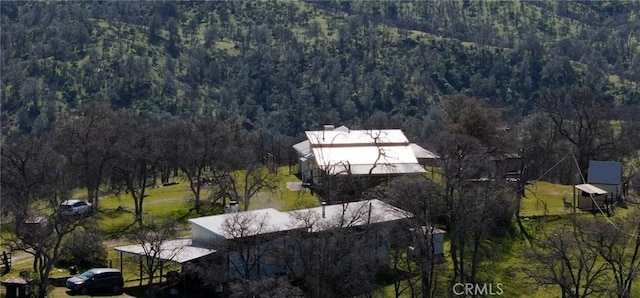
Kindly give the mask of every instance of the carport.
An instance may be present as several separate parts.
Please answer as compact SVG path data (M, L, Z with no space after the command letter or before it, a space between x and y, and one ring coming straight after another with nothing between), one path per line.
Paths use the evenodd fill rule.
M580 184L574 186L573 205L575 211L576 206L581 210L597 210L601 208L606 208L608 213L608 206L611 202L607 202L607 196L606 198L607 191L590 184ZM577 192L576 189L580 191L581 192Z
M128 254L140 257L139 258L140 266L140 280L142 283L143 275L143 271L142 258L152 257L156 259L160 262L160 272L159 276L161 282L163 274L163 263L170 262L182 265L186 263L212 254L217 251L214 249L193 245L193 244L191 239L176 239L163 242L159 245L145 244L136 244L132 245L115 247L114 249L119 252L120 264L120 271L123 272L123 254ZM158 250L151 249L155 246L159 246Z

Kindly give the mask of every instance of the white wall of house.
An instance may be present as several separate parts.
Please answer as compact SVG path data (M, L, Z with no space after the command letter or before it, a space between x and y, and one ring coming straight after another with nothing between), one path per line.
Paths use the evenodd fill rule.
M229 267L229 275L233 278L245 278L246 273L244 265L248 265L249 271L249 278L258 278L295 272L298 274L303 273L298 270L305 270L301 266L302 258L298 241L293 240L287 236L281 236L272 240L243 251L233 251L228 253ZM376 264L368 264L383 268L389 266L390 250L390 244L384 239L378 237L378 231L373 231L370 240L369 245L358 253L364 256L370 257ZM438 238L440 242L443 242L443 238ZM250 258L248 254L253 254ZM440 254L442 250L440 247Z
M220 239L225 239L220 235L218 235L210 231L195 224L191 224L192 238L192 242L195 245L208 246L212 246L216 241Z
M299 265L299 249L296 243L286 236L281 236L267 242L241 250L229 252L228 256L229 266L229 275L233 278L246 278L246 273L245 268L249 269L249 278L259 278L288 273L291 270L296 270Z

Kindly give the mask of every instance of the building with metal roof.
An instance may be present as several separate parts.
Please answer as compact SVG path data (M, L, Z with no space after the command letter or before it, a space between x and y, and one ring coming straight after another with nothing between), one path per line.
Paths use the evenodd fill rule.
M620 200L623 192L622 163L614 161L600 161L590 160L587 176L587 183L588 183L606 191L608 197L610 197L617 201Z
M215 242L222 239L232 239L244 237L273 234L293 230L304 229L310 233L332 228L343 228L371 224L390 222L410 218L412 214L396 207L375 199L373 200L361 201L332 205L282 212L272 208L253 210L243 212L223 214L189 219L192 229L192 236L193 242L202 245ZM235 232L241 229L242 235Z
M321 185L328 176L345 176L349 175L362 176L375 176L379 177L399 175L426 173L425 169L419 163L416 154L424 158L438 158L434 154L416 144L411 143L400 129L351 130L343 126L335 129L331 126L325 126L325 130L311 131L304 132L308 139L293 146L299 156L299 171L303 182L310 184Z
M187 238L179 239L169 240L161 243L159 247L153 249L158 249L155 256L158 259L163 262L171 262L181 264L204 257L216 252L216 249L195 245L193 244L191 239ZM113 248L120 253L124 253L141 256L145 256L151 248L140 244L136 244L132 245L120 246Z
M574 193L573 206L576 206L576 197L577 199L577 208L581 210L596 210L600 209L605 210L609 210L609 208L613 203L609 196L607 196L608 192L596 186L589 184L580 184L574 186Z
M192 232L191 238L168 240L162 243L153 254L149 254L150 248L146 243L115 247L122 257L122 253L143 257L154 257L163 263L171 262L183 265L195 261L206 262L208 256L216 256L226 258L227 273L230 278L252 278L277 274L285 274L290 270L295 270L300 256L297 246L299 242L292 240L295 235L325 235L330 238L334 235L348 235L366 226L373 239L385 239L382 234L389 233L389 224L401 222L412 217L412 213L375 199L362 201L316 207L284 212L271 208L222 214L189 219ZM383 241L376 241L367 243L366 249L357 253L374 253L381 266L388 265L390 243ZM432 241L435 253L439 254L443 253L444 231L434 228L427 228L425 232L426 238ZM245 271L247 262L241 254L245 247L250 248L256 265ZM274 263L273 255L281 254L283 249L294 251L286 264L279 262ZM242 272L250 272L250 276L243 276ZM341 231L336 234L327 231Z

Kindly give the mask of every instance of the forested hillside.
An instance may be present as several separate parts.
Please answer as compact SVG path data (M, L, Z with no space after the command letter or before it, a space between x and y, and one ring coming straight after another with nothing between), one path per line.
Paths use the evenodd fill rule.
M329 123L357 126L402 126L412 138L425 139L440 124L440 113L433 108L442 95L460 93L483 99L486 103L503 108L507 117L516 120L534 110L533 100L541 88L557 88L580 84L599 90L611 105L637 105L640 101L639 2L601 1L576 2L556 1L434 1L416 2L394 1L331 1L309 2L299 1L149 2L1 2L2 18L2 135L45 132L58 118L75 114L82 103L93 100L109 102L113 109L132 109L147 118L160 121L174 117L225 119L238 116L245 118L247 127L264 129L278 136L296 136L305 130Z
M505 284L505 297L583 297L591 294L625 298L638 296L637 271L640 258L640 199L640 1L297 1L273 0L269 1L146 2L140 1L0 1L1 147L2 246L32 254L39 298L48 295L50 275L77 231L90 235L89 242L102 243L99 236L122 237L156 229L151 211L161 208L172 221L184 222L192 216L221 212L228 202L237 201L245 211L279 194L290 183L310 187L313 203L375 199L403 208L408 225L388 230L381 236L358 232L345 238L315 238L304 233L330 236L344 227L346 206L338 225L312 233L313 222L300 227L300 238L312 240L304 271L295 273L295 293L316 297L349 297L360 293L418 297L458 296L455 285ZM433 151L440 158L427 168L429 174L397 177L393 171L378 177L353 176L349 160L313 167L344 167L346 171L320 177L328 183L302 183L293 177L297 157L290 146L302 140L304 130L322 129L324 124L345 125L353 129L400 128L410 140ZM586 183L590 161L620 161L623 167L614 203L612 191L597 213L576 212L575 184ZM395 272L379 274L369 266L379 261L361 258L373 242L394 255L389 258ZM85 217L62 218L60 204L72 196L87 200L97 214ZM444 228L442 266L436 258L430 226ZM380 135L370 134L378 154L368 174L388 157ZM162 205L149 196L177 183L180 187L166 189L167 199L186 205ZM31 218L46 218L55 229L31 231ZM201 275L216 286L227 273L206 269ZM265 294L243 283L233 292L256 291L243 297ZM279 258L264 257L270 263L289 258L289 252L275 251ZM288 165L290 180L282 181L278 166ZM150 296L154 293L153 271L148 268ZM125 216L132 222L121 229L117 221ZM292 193L300 200L307 188ZM115 201L123 197L132 210ZM369 203L367 225L371 224L371 207ZM296 297L292 294L272 294L276 297Z

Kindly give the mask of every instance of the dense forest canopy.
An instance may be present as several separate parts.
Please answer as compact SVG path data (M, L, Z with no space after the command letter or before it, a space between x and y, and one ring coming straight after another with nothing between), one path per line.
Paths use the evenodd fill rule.
M326 123L360 126L401 126L413 138L420 140L429 137L441 122L441 114L435 107L443 95L462 93L502 108L506 116L514 122L531 113L540 89L586 85L601 93L612 106L632 106L640 103L640 22L638 18L640 2L602 1L573 2L561 1L415 1L318 1L217 1L205 2L2 2L2 135L45 132L58 119L78 113L80 104L89 101L107 101L113 109L131 109L155 122L175 118L215 118L222 120L239 116L245 118L248 127L263 129L275 135L292 137Z
M564 296L584 296L595 288L581 282L615 274L615 288L610 281L607 294L630 298L640 253L637 214L615 222L621 229L607 230L603 220L592 227L572 219L574 228L540 232L545 216L521 223L521 204L532 202L521 197L532 192L532 185L541 180L570 185L582 181L591 160L623 161L625 188L640 194L640 1L330 1L146 1L0 2L1 29L1 195L9 207L2 209L3 221L8 215L10 246L33 255L40 297L45 297L54 263L63 259L65 239L76 239L75 229L95 236L92 218L112 215L101 195L132 198L132 211L119 207L113 212L130 213L140 232L161 227L147 222L151 188L185 182L188 186L190 211L219 212L230 201L240 202L246 212L252 199L277 193L282 188L277 166L287 164L292 175L296 159L290 145L302 140L304 130L322 129L324 124L345 125L352 129L401 128L410 140L434 151L440 157L430 176L399 177L388 181L348 175L315 188L322 201L381 199L408 210L411 228L387 232L398 237L394 267L402 261L418 280L407 279L412 296L435 297L451 295L451 285L504 279L514 281L507 295L523 293L522 275L535 279L537 287L558 284ZM371 235L342 238L309 238L310 256L298 278L312 297L349 296L380 279L370 268L352 270L351 264L372 264L363 259L359 239L369 243ZM80 188L99 215L69 219L57 216L60 204ZM443 225L448 239L447 256L452 263L437 267L426 227ZM513 266L511 259L520 248L504 243L519 233L534 243L522 259L530 273ZM23 229L25 220L44 211L56 228L48 236ZM627 235L635 235L635 252L626 263ZM609 273L591 271L594 265L607 262ZM373 170L386 152L381 144ZM396 297L402 292L400 278L395 284ZM347 271L325 265L344 263ZM353 258L345 260L343 252L351 250ZM320 254L318 242L329 248ZM568 285L566 275L578 276ZM100 243L100 239L85 237L89 242ZM149 240L140 233L135 241ZM508 261L509 267L493 266ZM611 236L611 244L601 242Z

